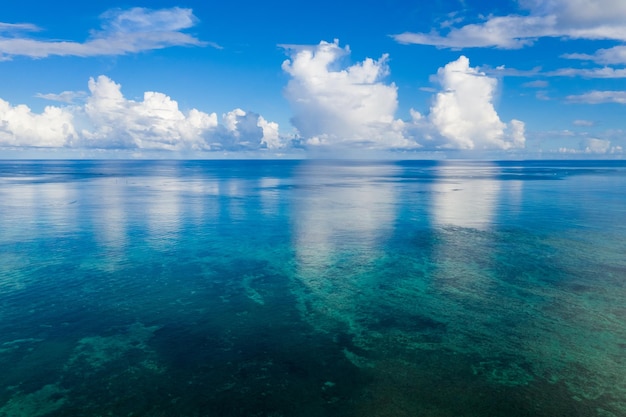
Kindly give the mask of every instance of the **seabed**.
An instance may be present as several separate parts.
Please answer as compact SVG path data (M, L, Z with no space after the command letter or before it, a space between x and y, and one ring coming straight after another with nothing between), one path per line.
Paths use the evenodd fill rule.
M626 224L626 163L544 162L493 163L443 162L330 162L296 161L33 162L0 162L0 378L0 417L79 416L414 416L437 417L519 416L618 417L626 415Z

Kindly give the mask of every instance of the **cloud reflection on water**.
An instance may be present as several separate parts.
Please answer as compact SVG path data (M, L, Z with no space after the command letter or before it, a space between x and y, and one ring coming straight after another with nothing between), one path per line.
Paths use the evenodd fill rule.
M489 167L485 170L487 174L476 178L469 177L466 170L463 166L442 164L436 168L436 175L441 179L433 182L431 187L433 194L430 211L433 222L436 226L454 226L487 230L492 226L496 215L495 211L501 191L501 182L496 178L489 176Z

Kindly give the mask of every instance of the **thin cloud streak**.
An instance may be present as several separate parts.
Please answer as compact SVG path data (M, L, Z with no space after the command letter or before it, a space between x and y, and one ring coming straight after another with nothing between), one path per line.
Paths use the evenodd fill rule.
M92 31L92 37L84 42L66 41L39 40L26 37L13 36L9 37L0 35L0 59L6 60L16 56L26 56L32 58L45 58L51 56L68 56L85 57L122 55L176 46L209 46L220 48L217 44L199 40L193 36L181 31L192 27L198 22L191 9L175 8L155 10L143 8L135 8L127 10L113 10L101 15L102 23L100 31ZM0 32L23 30L34 31L39 29L35 26L28 24L18 24L0 23Z
M608 65L621 65L626 64L626 46L621 45L610 48L597 50L594 54L584 54L580 53L566 54L561 57L569 59L593 61L599 64Z
M597 104L606 103L611 103L626 104L626 91L601 91L595 90L579 95L570 95L566 97L566 101L573 103Z
M622 68L600 67L602 68L574 68L570 67L562 68L550 71L542 71L541 68L534 68L530 70L519 70L514 68L502 67L493 68L487 67L481 67L481 70L488 74L492 75L512 77L577 77L591 79L617 79L626 78L626 69Z
M58 94L50 93L45 94L41 93L36 94L35 97L51 101L61 102L63 103L72 104L79 100L84 100L88 93L81 91L64 91Z
M626 29L623 23L626 16L626 4L620 0L604 0L588 1L554 0L548 2L537 0L518 0L520 10L529 12L526 14L512 14L504 16L489 16L480 23L469 24L459 27L450 27L445 34L434 31L428 33L408 32L392 35L398 43L429 45L441 48L460 48L489 47L501 49L519 49L533 45L537 40L544 37L597 40L611 40L626 41Z
M25 23L16 23L18 24L6 23L0 22L0 33L14 33L24 31L32 32L36 32L41 31L41 28L33 24Z

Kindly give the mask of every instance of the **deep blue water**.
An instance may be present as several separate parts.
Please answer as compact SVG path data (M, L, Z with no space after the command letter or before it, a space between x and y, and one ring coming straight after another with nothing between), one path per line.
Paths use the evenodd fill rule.
M580 161L483 162L199 161L0 161L0 417L29 416L453 416L586 416L617 417L626 416L626 162Z

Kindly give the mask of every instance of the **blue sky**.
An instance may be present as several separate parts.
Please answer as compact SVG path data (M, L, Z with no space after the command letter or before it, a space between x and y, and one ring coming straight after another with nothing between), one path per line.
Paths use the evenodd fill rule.
M515 0L493 3L474 0L404 1L394 0L298 3L284 1L250 2L244 0L238 3L149 1L131 2L10 2L0 12L0 157L160 157L205 158L237 157L380 156L400 158L623 158L626 147L624 113L626 97L626 5L622 0Z

